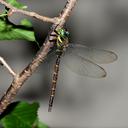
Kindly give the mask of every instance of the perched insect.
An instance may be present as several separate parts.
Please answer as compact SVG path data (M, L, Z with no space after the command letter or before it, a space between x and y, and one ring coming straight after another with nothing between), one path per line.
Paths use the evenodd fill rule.
M78 74L83 76L87 76L97 78L101 78L106 76L106 72L103 68L96 64L97 63L101 64L110 63L116 60L117 59L117 55L113 52L105 50L100 49L90 48L80 44L69 44L69 32L63 28L59 28L61 29L55 29L54 33L51 34L49 40L50 42L54 42L56 55L56 62L55 62L53 75L51 88L50 93L49 106L48 111L50 112L52 108L55 95L56 86L58 77L59 67L61 57L67 48L66 54L67 54L64 60L64 62L69 69L74 72Z

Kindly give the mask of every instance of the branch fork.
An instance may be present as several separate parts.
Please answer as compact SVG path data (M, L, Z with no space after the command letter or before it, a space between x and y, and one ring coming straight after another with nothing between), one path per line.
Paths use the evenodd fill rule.
M53 24L49 33L44 43L45 45L42 46L36 55L33 59L32 62L29 63L27 67L25 67L21 73L16 74L12 69L6 62L2 57L0 57L0 61L6 68L13 77L14 78L10 86L6 92L2 97L0 101L0 113L3 113L4 111L7 107L12 101L15 97L18 92L25 82L33 73L39 66L41 63L42 62L43 62L51 48L54 44L50 42L49 41L49 37L56 27L57 28L61 28L65 24L71 13L73 8L74 8L77 1L78 0L67 0L67 2L64 8L61 13L60 13L58 17L51 18L44 16L42 16L34 12L25 11L25 10L18 9L9 4L10 3L5 2L5 0L0 0L0 3L4 5L11 10L10 13L10 15L17 12L28 16L33 17L44 22L48 22Z

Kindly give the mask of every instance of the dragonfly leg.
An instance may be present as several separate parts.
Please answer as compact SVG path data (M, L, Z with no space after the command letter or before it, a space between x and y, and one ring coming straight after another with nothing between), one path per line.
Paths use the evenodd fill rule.
M56 39L50 39L52 40L48 40L51 42L56 42Z
M56 29L54 31L58 36L58 33Z
M58 35L54 34L49 35L51 36L58 37L56 36Z

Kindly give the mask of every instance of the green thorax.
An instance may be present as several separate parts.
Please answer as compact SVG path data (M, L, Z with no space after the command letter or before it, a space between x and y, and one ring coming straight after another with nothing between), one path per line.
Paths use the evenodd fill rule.
M59 54L57 53L62 54L68 46L68 44L69 32L62 28L59 29L57 29L56 32L58 36L57 35L57 39L56 46L57 46L56 53Z
M58 34L62 39L63 40L67 39L69 36L69 32L64 29L60 28L61 29L56 30Z

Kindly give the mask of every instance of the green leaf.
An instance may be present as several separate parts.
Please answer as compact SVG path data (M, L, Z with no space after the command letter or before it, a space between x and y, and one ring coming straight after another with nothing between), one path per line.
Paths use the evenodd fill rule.
M40 48L39 43L36 41L34 29L33 30L32 24L29 20L25 19L24 19L20 21L20 25L16 25L9 21L8 18L6 11L1 14L3 15L0 15L0 40L25 40L35 42L37 44L38 48Z
M7 32L3 32L1 33L0 31L0 40L20 40L18 39L22 40L35 41L35 37L33 32L27 30L19 29L10 29L12 30Z
M39 105L40 104L36 103L29 104L25 102L19 102L12 111L1 120L2 124L4 128L32 128L35 122L38 118L37 113L38 107L39 109Z
M49 127L45 124L39 121L38 124L37 128L47 128Z
M41 122L37 119L33 125L34 128L47 128L49 127L45 124Z
M23 19L23 21L22 19L20 24L27 27L32 27L32 23L28 20L27 19Z
M0 20L0 32L4 31L6 29L6 25L5 21Z
M26 9L27 7L27 6L21 3L17 2L17 0L7 0L5 1L11 4L11 5L17 8L22 9Z
M28 21L27 20L21 21L22 23L22 25L15 25L10 22L5 20L5 18L1 18L0 16L0 40L20 40L18 39L22 40L35 41L36 41L35 36L35 35L34 31L32 27L30 27L31 25L32 24Z

